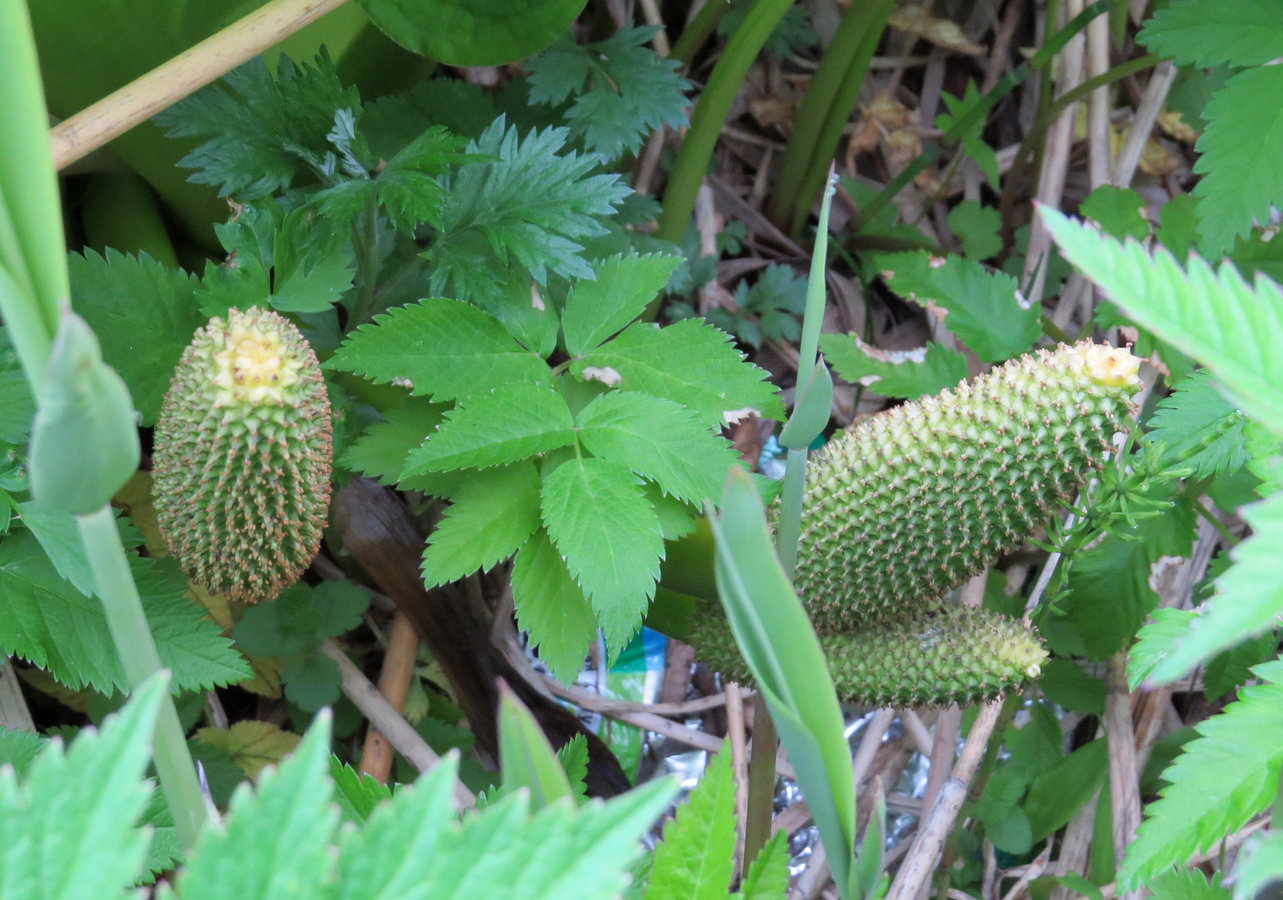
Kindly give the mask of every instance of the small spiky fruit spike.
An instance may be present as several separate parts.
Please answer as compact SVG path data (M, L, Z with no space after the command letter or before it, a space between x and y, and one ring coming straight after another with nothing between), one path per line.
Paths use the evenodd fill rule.
M1024 355L958 387L861 420L833 441L809 463L794 584L819 632L843 632L904 618L912 610L938 606L943 595L1028 538L1048 521L1054 502L1071 496L1108 455L1111 438L1130 413L1140 361L1127 350L1085 342Z
M178 363L156 427L153 466L154 501L160 529L173 556L195 582L232 600L251 602L274 598L298 578L317 552L329 505L332 446L330 404L316 355L297 329L279 314L254 307L247 312L231 309L226 320L216 317L197 332Z
M820 634L821 643L840 701L872 706L943 706L953 703L966 704L993 699L1038 677L1048 653L1029 623L986 610L951 606L930 610L917 610L898 621L847 634ZM724 621L713 615L702 617L687 637L696 649L697 658L727 678L749 683L753 681Z

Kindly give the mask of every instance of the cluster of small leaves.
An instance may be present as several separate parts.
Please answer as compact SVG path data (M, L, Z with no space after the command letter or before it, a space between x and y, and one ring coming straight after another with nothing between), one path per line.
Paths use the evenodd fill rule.
M412 395L451 405L442 414L397 416L358 441L343 461L367 473L406 482L425 477L464 476L436 486L451 502L424 555L424 576L429 585L444 583L514 557L512 580L518 619L555 673L566 679L576 673L597 627L603 629L612 652L619 652L636 630L656 586L664 539L688 529L694 506L717 493L735 456L715 429L750 410L778 418L781 405L759 370L746 364L723 332L694 319L663 328L634 320L664 284L678 261L671 256L614 256L592 265L593 280L577 282L567 293L558 316L550 297L519 328L469 304L439 298L393 311L354 333L327 365L380 382L409 384ZM547 358L560 347L568 359L552 367Z
M690 87L678 73L678 62L662 58L644 44L659 30L656 26L623 28L604 41L580 45L568 37L524 64L530 85L531 100L564 108L562 113L572 136L583 141L585 148L610 160L639 150L646 135L664 126L678 128L686 122L684 92Z
M762 52L780 60L790 58L817 45L818 37L804 9L794 6L789 8L779 20L762 46ZM733 0L731 7L719 21L717 28L719 36L726 37L734 33L747 16L752 4L746 0Z

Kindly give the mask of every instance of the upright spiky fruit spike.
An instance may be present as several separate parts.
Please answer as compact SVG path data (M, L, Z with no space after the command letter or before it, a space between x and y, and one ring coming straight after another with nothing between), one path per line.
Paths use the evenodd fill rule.
M249 602L272 599L299 577L318 550L329 502L332 447L330 405L317 358L306 340L290 322L274 312L253 308L247 312L231 309L227 319L215 318L197 332L178 363L156 427L153 466L154 500L159 526L174 557L195 582L230 599Z
M795 586L820 632L842 632L903 618L910 610L937 606L942 596L1045 525L1057 500L1070 497L1107 456L1112 435L1123 427L1136 388L1139 360L1126 350L1086 342L1025 355L955 388L862 420L834 440L809 463Z
M819 638L840 701L873 706L943 706L952 703L966 704L993 699L1038 677L1048 653L1029 623L992 612L953 605L932 610L915 610L902 619L847 634L822 634ZM685 636L696 649L696 658L727 678L750 684L753 680L722 617L711 614L699 617Z

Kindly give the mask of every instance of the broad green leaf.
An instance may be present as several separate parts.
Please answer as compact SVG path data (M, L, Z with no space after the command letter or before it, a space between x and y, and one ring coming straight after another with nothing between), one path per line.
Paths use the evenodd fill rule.
M999 362L1017 356L1027 350L1041 335L1040 308L1021 297L1015 277L1000 272L991 272L978 263L951 255L943 262L924 251L874 256L873 264L883 275L893 290L942 316L944 325L986 362Z
M74 516L68 513L52 510L34 500L18 504L23 525L35 536L60 576L71 583L76 590L87 596L93 595L96 587L94 575Z
M789 861L787 835L777 831L760 851L749 866L741 883L740 890L735 896L739 900L777 900L786 894L789 882Z
M947 218L947 224L962 243L965 255L972 260L981 261L997 254L1002 248L1002 241L998 233L1002 225L1001 214L998 209L990 206L982 206L977 200L965 200L950 211Z
M1131 237L1141 241L1150 236L1150 226L1147 216L1147 207L1143 198L1133 190L1112 185L1101 185L1093 190L1083 201L1079 209L1080 215L1096 223L1104 233L1120 240Z
M451 503L431 536L424 553L422 569L426 585L432 586L454 581L479 570L489 571L491 567L515 553L540 526L540 478L534 463L523 461L510 465L475 473L451 497Z
M1151 558L1145 544L1110 534L1098 545L1075 554L1068 581L1069 598L1064 605L1068 612L1067 623L1075 628L1089 656L1095 660L1103 660L1126 643L1142 624L1159 599L1149 582Z
M782 419L782 407L776 390L765 380L766 372L748 363L724 332L691 318L662 328L650 323L634 323L610 341L575 358L570 371L578 378L597 380L624 390L656 395L688 406L706 423L720 427L752 413L771 419Z
M657 517L631 472L621 465L600 459L587 458L568 460L545 477L542 494L543 519L551 540L566 562L566 566L592 604L612 654L619 654L637 629L655 588L663 547Z
M1138 323L1205 364L1242 407L1277 434L1283 434L1283 355L1276 351L1283 343L1283 293L1275 283L1260 278L1250 287L1233 266L1223 266L1217 273L1201 258L1191 256L1185 270L1161 247L1152 254L1137 243L1119 243L1045 206L1040 209L1048 227L1067 257L1095 282Z
M357 330L325 365L326 369L353 372L379 383L408 382L413 395L429 395L438 400L456 400L513 383L550 385L549 369L537 354L519 346L497 318L467 303L451 299L435 298L387 312Z
M280 671L286 699L306 712L313 712L337 703L341 695L342 676L336 663L331 659L318 651L311 651L290 659Z
M542 384L511 384L470 398L446 414L445 419L420 447L411 452L401 477L465 468L483 468L517 462L572 443L575 439L574 424L570 411L561 395Z
M847 381L869 387L876 393L887 397L913 399L954 387L968 376L966 359L962 354L935 342L913 351L883 351L865 343L853 334L823 334L820 339L821 350L838 375Z
M709 762L702 777L684 804L678 808L673 819L666 824L662 842L656 847L649 880L644 897L648 900L725 900L733 871L736 841L735 784L732 775L729 742L724 742L722 748Z
M263 770L254 788L246 784L236 789L223 827L206 827L176 881L182 900L287 900L292 897L307 900L320 896L333 865L331 846L339 817L332 801L333 785L329 775L330 714L322 711L293 755L277 768Z
M1276 829L1252 834L1245 844L1234 867L1233 878L1234 900L1244 900L1264 896L1262 889L1283 879L1283 834Z
M721 599L737 643L766 700L818 826L836 880L848 896L854 879L855 812L850 753L844 734L843 718L819 641L776 556L757 489L742 470L732 468L717 517L710 520L716 540L716 578Z
M507 686L503 685L500 690L500 702L498 716L500 763L503 778L502 789L506 795L523 788L528 792L532 811L571 799L571 791L567 776L541 728L530 712Z
M1236 471L1248 461L1249 456L1244 446L1244 429L1246 425L1243 415L1228 402L1213 380L1202 371L1197 371L1176 384L1171 395L1161 400L1147 424L1151 429L1145 439L1151 443L1162 442L1165 458L1173 464L1192 467L1196 477L1202 478L1222 472L1227 473Z
M1283 661L1275 661L1254 668L1262 683L1242 689L1239 700L1197 726L1198 737L1186 744L1182 753L1165 772L1166 785L1159 799L1147 807L1147 816L1129 848L1117 875L1120 890L1131 890L1141 886L1172 864L1182 865L1190 855L1209 848L1274 802L1283 758L1283 718L1278 714L1283 702Z
M367 774L358 772L332 755L330 759L330 774L335 786L335 800L339 808L342 821L364 826L379 805L391 799L392 793L389 787Z
M30 765L20 783L13 768L0 767L0 895L11 900L54 898L77 900L123 897L140 873L149 842L146 833L136 827L151 790L142 777L148 762L150 738L167 685L164 676L154 676L138 687L129 703L105 722L100 732L85 728L65 752L59 742L48 743Z
M568 354L578 356L589 351L635 320L663 288L672 272L682 260L675 256L651 254L645 255L614 256L592 263L593 280L576 280L567 296L562 314L562 325Z
M336 637L358 626L369 604L369 595L354 583L346 580L329 580L315 586L300 582L290 587L273 602L253 605L245 611L233 630L233 635L239 647L253 657L288 656L316 649L325 638Z
M145 427L154 424L177 363L196 330L206 323L194 299L197 279L180 269L168 269L145 254L129 257L109 248L103 257L87 249L83 256L75 252L68 255L72 306L98 336L104 361L119 373L127 385Z
M543 49L569 29L585 5L586 0L536 0L523 4L518 15L506 0L360 0L360 4L379 28L400 45L414 52L448 65L459 66L493 66L516 62Z
M1023 805L1030 822L1032 841L1041 841L1068 823L1083 805L1092 799L1096 789L1103 784L1108 772L1107 742L1101 737L1079 748L1037 776L1031 783L1029 793Z
M36 500L51 508L82 516L102 508L138 468L140 452L133 405L126 386L121 377L102 361L97 339L84 320L67 308L63 313L33 425L29 461L32 493Z
M575 417L580 443L595 456L624 465L632 471L657 483L664 492L689 502L698 503L716 495L736 457L729 443L702 424L689 409L669 400L632 392L612 391L597 397Z
M299 745L299 736L270 722L257 720L246 720L236 723L225 729L209 726L199 729L196 734L197 739L224 752L232 762L251 778L256 778L265 767L278 764Z
M0 544L0 596L4 597L6 615L0 616L0 651L17 655L49 671L60 682L76 689L88 685L105 694L128 688L99 600L83 595L61 577L32 534L24 531L9 535ZM204 610L185 597L186 583L173 562L130 555L130 565L163 664L172 671L175 689L198 690L237 682L250 675L249 669L215 624L204 617Z
M1183 621L1182 633L1169 635L1165 651L1149 675L1149 679L1160 683L1174 681L1196 666L1246 638L1277 627L1277 617L1283 610L1283 579L1280 575L1279 559L1283 559L1283 493L1276 493L1264 501L1243 508L1240 514L1255 532L1231 551L1232 565L1218 581L1216 594L1207 602L1202 612Z
M540 658L556 677L569 685L581 671L590 646L595 639L597 626L592 607L584 595L584 591L572 577L562 556L552 544L546 532L541 529L532 536L516 554L511 577L518 627L529 632L530 642L537 650Z
M1153 14L1136 39L1152 52L1181 64L1194 64L1202 69L1227 62L1236 66L1260 65L1283 55L1283 4L1277 0L1179 0Z

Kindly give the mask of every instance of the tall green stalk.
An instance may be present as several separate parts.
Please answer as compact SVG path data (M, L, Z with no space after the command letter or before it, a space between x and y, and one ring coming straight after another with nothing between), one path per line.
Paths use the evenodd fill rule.
M732 103L751 65L775 26L792 4L792 0L759 0L730 39L693 111L690 126L681 147L665 193L656 236L664 240L679 243L693 211L696 195Z
M895 0L871 0L852 3L824 54L807 91L782 158L780 176L774 191L770 215L777 225L794 234L799 231L810 208L810 200L816 195L838 147L844 126L855 106L868 66L885 30Z

